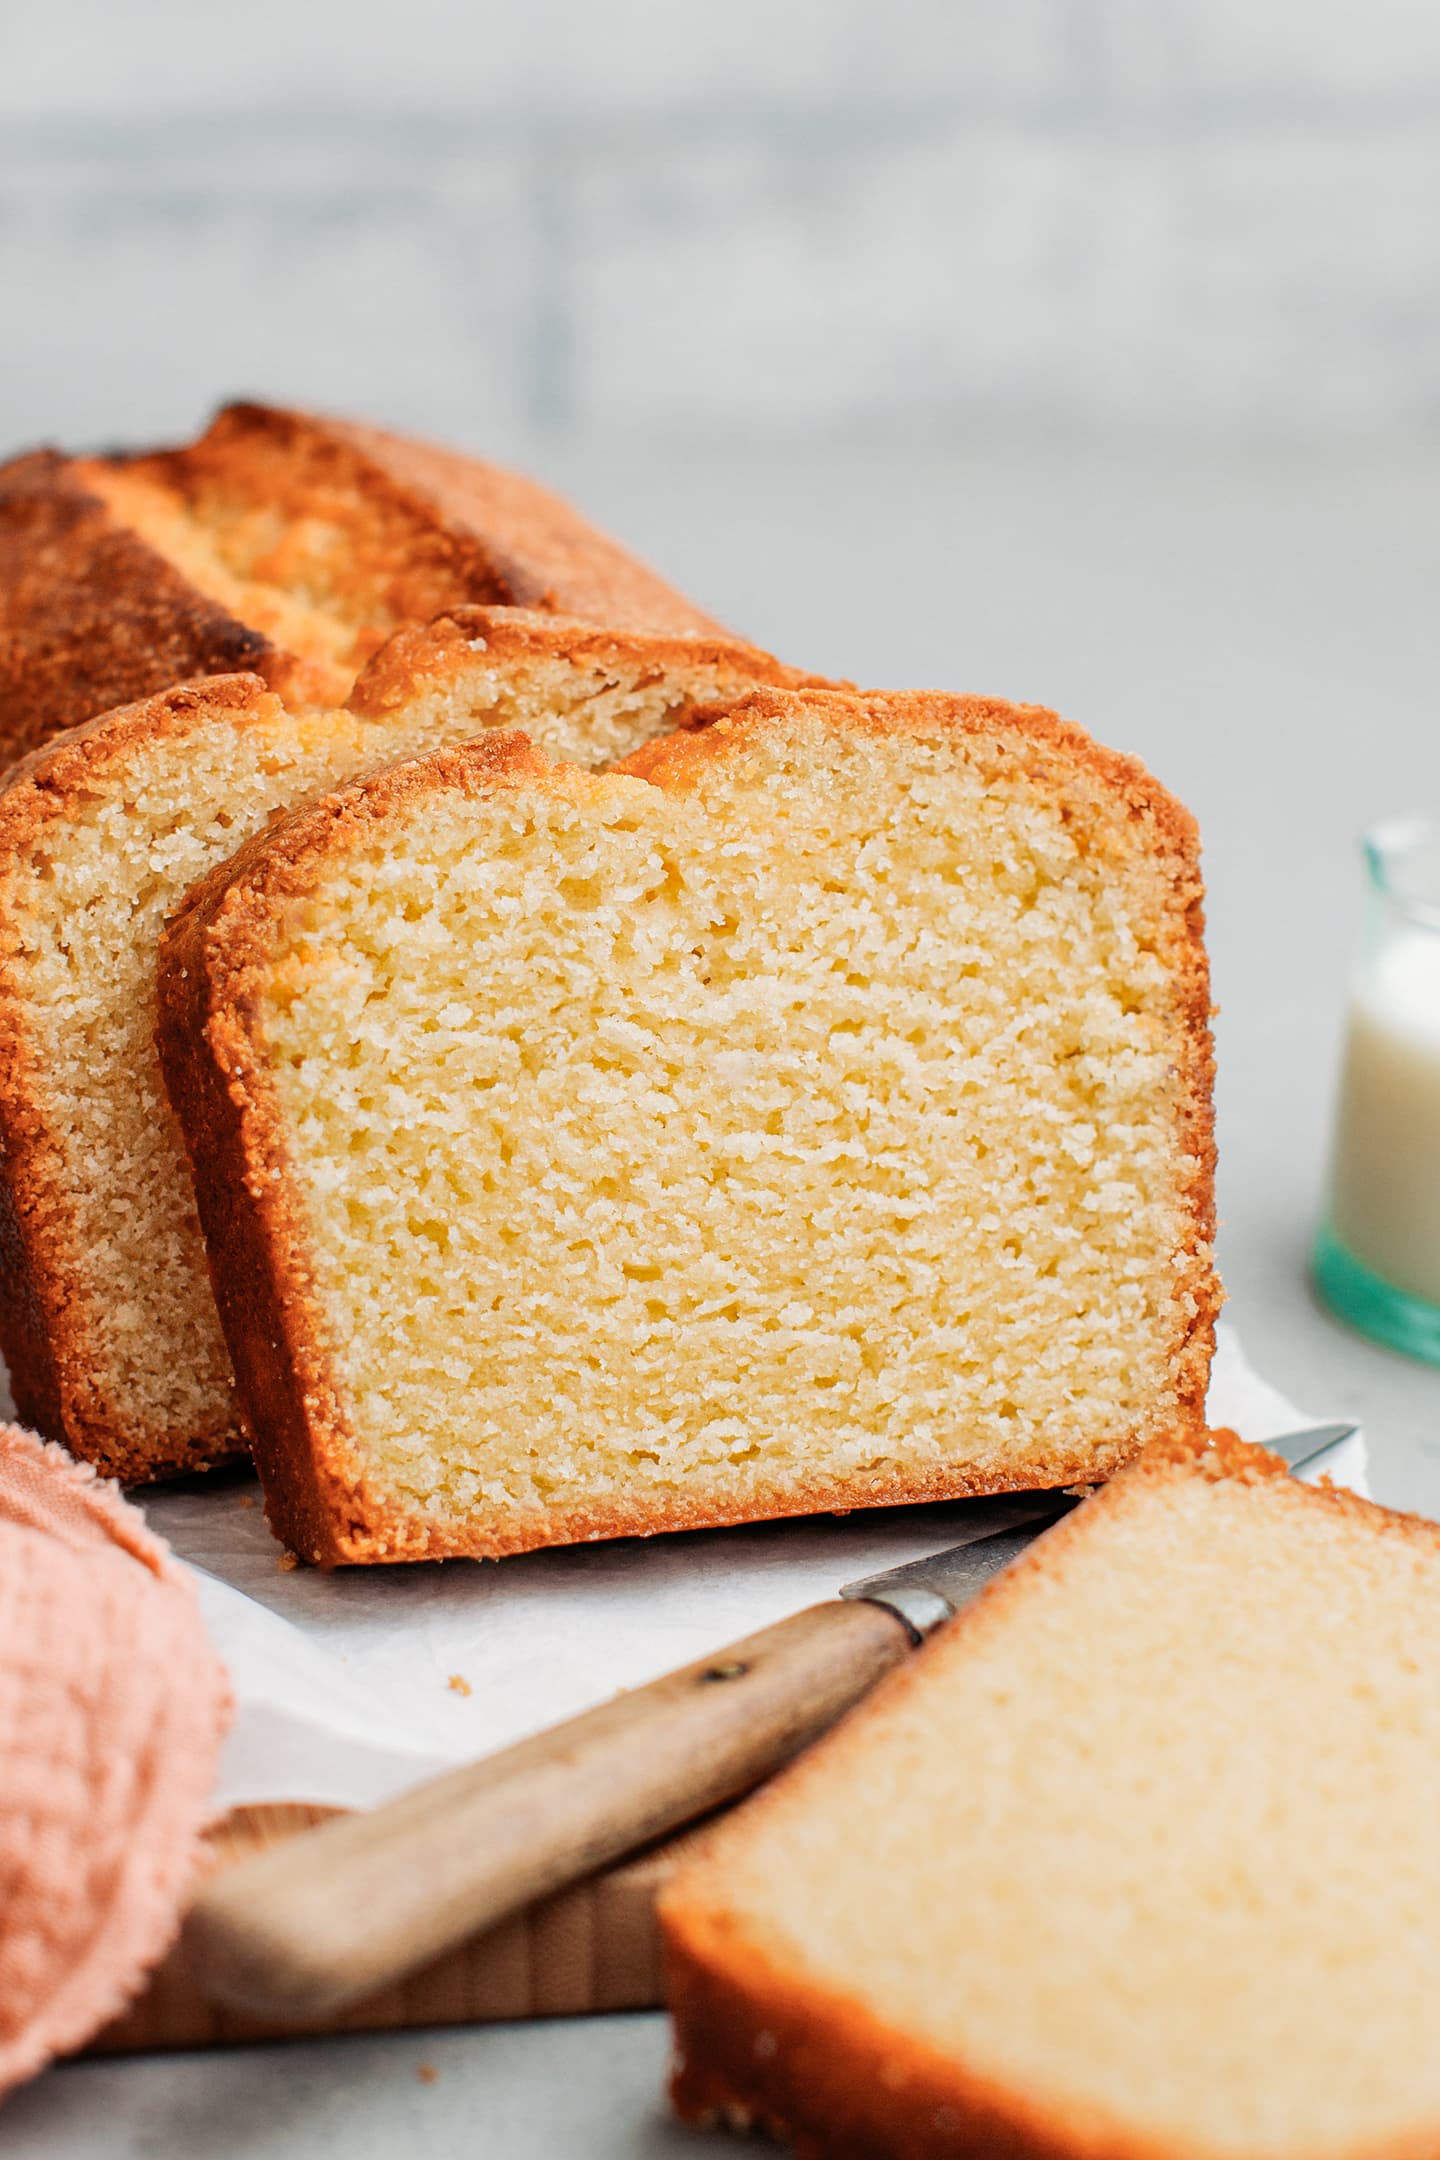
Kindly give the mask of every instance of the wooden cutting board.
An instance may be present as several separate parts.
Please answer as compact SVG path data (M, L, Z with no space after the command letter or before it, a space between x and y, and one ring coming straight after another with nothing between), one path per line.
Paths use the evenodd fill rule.
M218 2008L202 1999L180 1943L154 1973L143 1995L90 2043L90 2054L222 2045L283 2037L474 2023L654 2007L662 2002L659 1944L654 1912L656 1896L682 1856L705 1835L703 1826L539 1904L436 1961L406 1980L318 2024L280 2026ZM207 1835L207 1873L213 1873L279 1840L300 1833L337 1811L297 1805L237 1809Z

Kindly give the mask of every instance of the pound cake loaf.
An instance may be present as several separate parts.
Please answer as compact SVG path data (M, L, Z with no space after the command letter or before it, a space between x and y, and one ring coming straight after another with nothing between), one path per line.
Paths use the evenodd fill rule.
M996 2154L1040 2160L1412 2160L1440 2151L1440 2053L1434 2038L1440 1943L1440 1530L1327 1487L1301 1487L1274 1457L1221 1434L1164 1441L1052 1532L767 1792L743 1808L666 1891L660 1907L675 2033L674 2099L687 2119L764 2125L807 2160L943 2160Z
M192 892L161 944L160 1035L167 1084L187 1137L221 1310L275 1527L297 1554L324 1563L503 1554L561 1542L1107 1477L1161 1423L1199 1410L1212 1342L1210 1043L1195 829L1141 768L1042 711L953 696L760 690L705 726L657 740L605 775L552 764L525 740L496 736L382 774L278 825Z
M175 689L63 735L14 769L0 791L0 1337L22 1419L128 1482L207 1466L243 1446L229 1360L216 1317L182 1144L163 1091L154 1045L156 948L161 928L189 885L263 825L272 811L379 764L498 727L527 729L556 757L604 760L682 722L691 707L788 674L765 655L721 640L627 636L528 611L470 608L378 654L347 710L295 716L252 674Z
M343 703L360 668L394 630L464 604L500 604L554 610L628 631L725 637L721 628L560 500L526 479L471 458L362 426L253 404L229 405L193 445L143 454L75 459L39 450L0 466L0 766L37 747L64 728L187 679L242 670L258 673L295 710Z

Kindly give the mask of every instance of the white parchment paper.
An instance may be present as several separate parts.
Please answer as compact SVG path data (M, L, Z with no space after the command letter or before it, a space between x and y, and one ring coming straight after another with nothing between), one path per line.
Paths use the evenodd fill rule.
M561 1549L505 1560L336 1571L284 1570L249 1481L203 1491L157 1493L146 1502L146 1517L198 1574L206 1622L231 1672L238 1706L214 1798L217 1812L238 1804L298 1800L354 1807L369 1806L452 1764L494 1750L771 1623L859 1577L946 1547L965 1503L890 1509ZM1209 1400L1209 1419L1257 1442L1321 1420L1290 1403L1250 1368L1232 1331L1222 1327ZM1358 1436L1320 1466L1338 1482L1364 1491L1365 1447Z

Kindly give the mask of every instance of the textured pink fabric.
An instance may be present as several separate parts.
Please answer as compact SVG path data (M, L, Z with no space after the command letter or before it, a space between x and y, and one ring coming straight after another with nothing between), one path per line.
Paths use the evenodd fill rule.
M229 1709L227 1678L205 1635L190 1583L132 1506L67 1453L11 1426L0 1425L0 2093L87 2038L121 2009L171 1941L199 1856L199 1835Z

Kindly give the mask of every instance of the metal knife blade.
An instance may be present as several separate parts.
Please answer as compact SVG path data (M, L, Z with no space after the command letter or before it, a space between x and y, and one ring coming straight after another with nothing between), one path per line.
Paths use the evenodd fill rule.
M935 1555L844 1585L839 1597L881 1604L898 1616L918 1641L974 1599L988 1582L1028 1548L1036 1538L1080 1503L1074 1495L1046 1490L975 1502L975 1524L961 1542ZM1297 1430L1265 1442L1294 1472L1309 1466L1360 1430L1357 1425L1340 1423ZM981 1507L997 1511L982 1519L977 1514Z
M1281 1457L1293 1471L1313 1466L1321 1456L1354 1436L1360 1429L1357 1423L1337 1423L1302 1429L1267 1440L1262 1444Z

